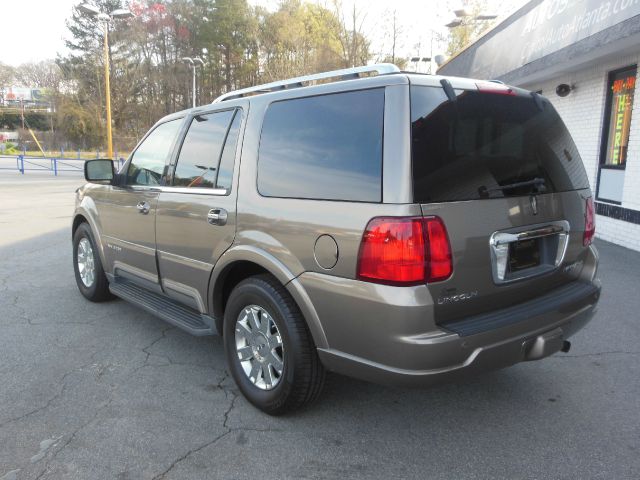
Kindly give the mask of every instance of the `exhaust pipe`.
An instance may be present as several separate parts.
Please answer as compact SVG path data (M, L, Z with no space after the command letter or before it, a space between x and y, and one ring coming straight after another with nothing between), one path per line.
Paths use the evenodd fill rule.
M561 350L564 353L568 353L570 350L571 346L571 342L564 340L562 345Z

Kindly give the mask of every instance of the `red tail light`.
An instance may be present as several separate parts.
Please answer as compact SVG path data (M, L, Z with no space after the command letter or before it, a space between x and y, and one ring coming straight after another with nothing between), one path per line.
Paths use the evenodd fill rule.
M444 280L450 277L453 269L450 245L446 229L441 219L437 217L379 217L371 220L366 228L360 248L357 271L357 279L378 283L406 286Z
M592 197L586 198L585 213L585 227L583 239L583 245L586 246L590 245L592 243L595 232L595 214L594 205Z

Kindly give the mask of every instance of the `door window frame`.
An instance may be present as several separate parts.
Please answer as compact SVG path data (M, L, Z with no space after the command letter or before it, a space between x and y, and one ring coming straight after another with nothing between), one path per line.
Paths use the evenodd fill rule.
M140 140L129 155L126 161L118 172L118 176L122 179L121 180L118 186L125 188L136 190L147 190L152 188L157 189L165 185L167 169L167 161L165 158L165 164L159 185L135 185L127 183L128 175L128 171L135 154L148 137L160 126L171 121L180 121L184 122L185 115L182 115L164 119L163 119L155 124L149 130ZM184 124L179 128L175 138L169 150L168 159L173 158L175 151L175 147L178 140L183 134Z
M232 185L230 190L225 189L202 187L182 187L173 185L174 177L181 150L191 125L196 116L207 115L229 111L235 111L244 117L244 112L242 106L234 105L223 108L219 108L195 111L186 116L185 123L182 128L179 135L179 139L172 153L169 164L165 167L166 173L165 183L163 189L176 193L206 194L220 196L225 196L230 195L233 188L233 181L235 174L232 178ZM226 131L218 160L218 168L222 156L229 133L235 117L235 114L231 119ZM235 154L237 155L237 146L242 140L242 136L243 124L246 118L241 118L240 130L237 141ZM234 155L236 162L237 157ZM216 173L216 182L217 180L217 172Z
M185 116L184 123L179 134L171 155L165 167L166 174L163 178L164 180L163 184L160 188L161 191L176 193L195 194L202 194L218 196L228 196L232 194L236 177L236 167L240 150L238 147L242 144L244 129L247 119L248 103L246 100L242 103L233 102L232 105L217 106L217 108L205 108L190 112ZM228 111L233 110L242 115L234 157L234 166L231 186L230 190L218 188L182 187L172 185L180 151L185 140L189 128L194 118L199 115L206 115L221 112ZM226 143L230 129L233 123L233 117L226 131L224 142ZM224 143L221 153L223 153L225 145Z

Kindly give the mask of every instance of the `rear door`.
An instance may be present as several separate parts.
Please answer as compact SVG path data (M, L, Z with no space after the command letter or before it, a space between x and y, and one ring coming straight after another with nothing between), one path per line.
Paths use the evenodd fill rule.
M237 190L233 184L236 159L240 153L240 132L249 103L245 101L232 107L206 112L201 111L187 119L188 128L174 164L170 170L170 176L159 197L156 220L156 238L158 253L158 262L163 290L168 295L202 312L206 311L206 301L209 278L214 265L220 256L233 242L236 226L236 204Z
M411 86L412 144L414 201L420 203L425 216L435 215L441 217L447 228L454 258L454 273L450 279L428 286L436 302L436 316L439 323L515 304L540 295L575 278L579 270L564 267L577 263L586 252L583 243L586 198L590 196L588 181L578 151L561 119L547 100L526 92L492 84L480 85L477 89L457 90L455 102L449 99L441 87Z
M159 124L154 127L133 153L123 172L124 178L121 185L112 187L108 193L96 199L105 247L106 264L107 270L115 275L124 276L146 287L159 290L158 268L156 263L155 222L157 201L160 191L161 180L183 120L179 118Z

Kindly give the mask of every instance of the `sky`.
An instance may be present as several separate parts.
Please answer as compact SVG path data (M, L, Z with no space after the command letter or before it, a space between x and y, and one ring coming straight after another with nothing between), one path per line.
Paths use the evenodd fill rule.
M72 8L79 0L19 0L10 4L11 16L3 21L0 30L0 62L15 66L24 63L56 58L58 53L65 53L64 39L66 34L65 19L71 16ZM453 18L453 10L460 7L464 2L457 0L342 0L346 16L352 9L354 3L364 16L364 31L373 42L373 51L380 51L389 49L383 33L388 28L389 12L395 9L398 23L402 31L402 36L398 50L401 56L429 56L431 52L431 30L447 33L443 25ZM526 0L488 0L490 12L505 15L526 3ZM253 4L259 4L272 9L278 4L277 0L248 0ZM312 0L322 4L332 4L327 0ZM442 53L436 44L433 54Z

